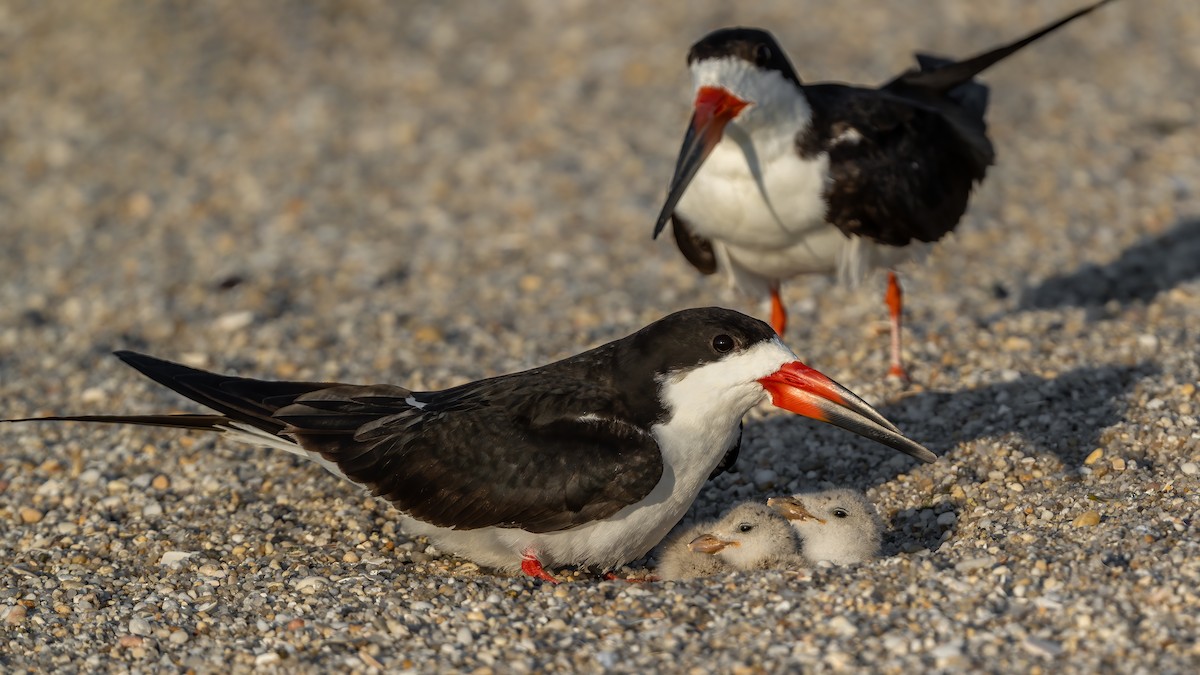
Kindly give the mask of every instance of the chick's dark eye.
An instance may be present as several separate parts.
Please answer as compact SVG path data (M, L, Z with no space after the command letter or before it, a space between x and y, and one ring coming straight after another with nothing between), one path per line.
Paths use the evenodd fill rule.
M744 533L752 530L754 526L748 523L743 523L739 525L739 531Z
M713 338L712 343L713 348L718 352L722 353L726 353L732 350L735 345L733 338L725 334L721 334Z
M847 511L841 508L833 510L833 515L838 518L845 518L849 515Z

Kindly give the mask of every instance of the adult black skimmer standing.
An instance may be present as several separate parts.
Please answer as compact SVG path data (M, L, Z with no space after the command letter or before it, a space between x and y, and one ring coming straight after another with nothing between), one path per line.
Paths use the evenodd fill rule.
M776 569L800 563L795 533L787 520L766 505L758 502L746 502L736 506L718 520L690 528L673 539L664 549L658 570L659 579L674 580L714 575L725 572Z
M801 540L801 554L808 563L825 561L838 565L844 565L864 562L878 557L882 538L882 523L875 508L862 493L850 489L838 488L798 494L786 497L774 497L768 500L768 505L789 521Z
M439 547L489 567L516 570L553 582L544 566L580 565L611 569L646 554L680 520L713 470L737 443L742 415L761 401L850 430L929 463L936 458L850 391L800 362L767 324L729 309L705 308L674 313L624 338L543 367L435 391L411 391L399 386L253 380L207 372L127 351L116 355L148 377L219 414L124 416L69 415L39 419L136 424L222 431L240 441L277 448L313 459L325 468L390 501L399 510L407 533L426 536Z
M692 46L687 58L696 91L693 114L655 230L656 238L670 218L678 249L704 275L724 269L734 285L750 293L770 296L772 326L782 335L786 326L786 312L779 293L780 280L803 274L836 274L843 279L860 280L871 267L889 267L887 299L891 321L891 374L907 378L901 359L901 290L893 268L922 244L935 242L957 226L974 184L981 181L995 156L983 121L989 92L973 76L1039 38L1109 2L1101 0L1012 43L958 62L918 53L918 65L877 88L830 83L803 84L772 34L755 28L726 28L711 33Z

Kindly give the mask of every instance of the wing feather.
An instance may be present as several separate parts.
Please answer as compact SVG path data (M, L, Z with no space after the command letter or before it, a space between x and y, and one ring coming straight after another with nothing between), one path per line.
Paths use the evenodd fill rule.
M306 395L275 413L299 443L335 463L351 479L362 484L409 515L438 526L468 529L491 526L518 527L537 532L555 531L606 517L644 498L662 478L662 458L654 438L613 416L568 414L563 391L588 390L588 383L557 384L554 396L534 385L514 389L500 379L491 382L498 392L464 391L474 404L464 407L461 395L437 399L437 393L417 393L431 398L419 410L398 397L377 397L366 405L347 388L339 405L330 405L331 391L321 392L322 406L309 406ZM377 418L366 424L361 423L364 408ZM597 403L616 398L595 394Z
M518 527L537 532L556 531L607 517L644 498L661 480L664 462L654 437L633 424L622 422L621 395L597 387L594 382L542 370L537 378L505 376L440 392L413 392L397 386L256 380L216 374L131 352L119 352L118 357L147 376L221 415L63 416L43 419L128 423L219 430L245 425L292 442L336 465L345 477L390 501L408 515L442 527L469 529L492 526Z

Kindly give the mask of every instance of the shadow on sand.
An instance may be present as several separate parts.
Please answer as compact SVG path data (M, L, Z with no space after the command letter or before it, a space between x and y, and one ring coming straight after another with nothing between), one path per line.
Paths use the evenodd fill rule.
M1138 243L1124 251L1118 258L1103 266L1086 265L1071 273L1052 277L1023 293L1019 305L1021 309L1048 309L1067 306L1088 307L1100 306L1114 300L1123 305L1138 301L1150 301L1160 293L1200 277L1200 219L1183 220L1165 233Z
M935 391L917 393L878 407L881 412L909 435L942 456L961 443L988 437L1016 436L1024 439L1031 453L1054 453L1066 465L1078 465L1099 444L1102 431L1122 420L1126 404L1123 399L1137 381L1159 372L1156 364L1145 362L1134 365L1083 366L1050 379L1026 374L1013 381L953 392ZM818 474L817 480L834 480L860 490L886 482L916 466L915 461L890 449L833 428L797 417L781 416L760 421L761 431L748 424L746 431L757 434L769 430L796 445L795 461L777 469L782 482L802 478L811 470ZM833 467L837 475L821 476L828 467ZM753 466L752 456L743 465Z
M1145 361L1139 364L1081 367L1050 379L1028 374L1013 381L954 392L920 392L879 407L880 412L940 456L948 455L958 444L985 438L997 438L997 444L1014 444L1013 437L1024 440L1024 453L1034 455L1054 453L1066 466L1078 466L1099 444L1103 430L1123 420L1126 405L1125 398L1137 381L1159 373L1157 365ZM888 448L802 418L782 416L761 421L762 429L746 428L756 434L769 430L796 445L795 461L777 469L781 485L827 481L862 490L887 482L917 466L915 461ZM940 504L936 514L927 508L906 509L893 515L885 545L886 556L910 545L937 551L952 524L940 525L935 517L950 510L958 519L958 505ZM984 480L985 466L964 462L957 468L962 480ZM754 466L752 455L741 467ZM938 461L956 461L952 454ZM815 479L805 475L814 471Z

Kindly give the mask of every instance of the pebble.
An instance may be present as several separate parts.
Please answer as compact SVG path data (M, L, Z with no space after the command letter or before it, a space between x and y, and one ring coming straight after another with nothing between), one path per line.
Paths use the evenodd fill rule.
M1024 649L1033 655L1044 658L1055 658L1063 652L1063 647L1057 642L1049 640L1031 637L1026 637L1021 644Z
M961 560L955 564L954 569L959 572L968 572L991 567L998 561L994 556L981 556L979 557L969 558Z
M837 615L828 620L827 627L836 634L846 638L858 634L858 628L844 616Z
M370 654L364 650L359 650L358 656L362 662L370 668L372 668L378 671L382 671L386 668L384 665Z
M315 593L323 587L329 584L329 579L319 576L308 576L296 582L294 585L295 590L299 592L308 594Z
M754 473L753 478L755 486L761 490L770 490L775 486L779 475L774 470L768 469L757 469Z
M1196 475L1200 470L1200 466L1196 462L1192 462L1185 462L1180 465L1180 471L1186 475Z
M1014 352L1028 351L1033 348L1033 344L1029 339L1022 336L1008 336L1003 343L1003 348L1005 351Z
M9 607L4 617L4 622L8 625L18 625L24 622L27 616L27 609L22 605L15 605Z
M1093 465L1097 462L1103 457L1104 453L1103 449L1097 448L1090 453L1084 460L1084 464L1089 466Z
M1072 525L1076 527L1091 527L1097 525L1101 522L1101 517L1099 513L1095 511L1088 511L1079 515L1072 521Z
M128 629L131 634L143 636L147 636L152 634L152 629L149 623L145 619L139 618L134 618L129 621Z
M37 509L30 507L21 507L18 512L21 521L26 524L34 524L39 522L44 518L44 513Z
M963 651L962 641L955 641L936 646L930 652L930 656L934 658L939 668L944 668L957 663L957 660L961 658Z
M253 311L244 311L232 312L218 317L214 322L214 327L218 332L230 333L242 330L253 324L255 320L255 316Z
M168 551L161 554L158 564L161 565L177 565L183 561L195 555L195 552L177 551Z

